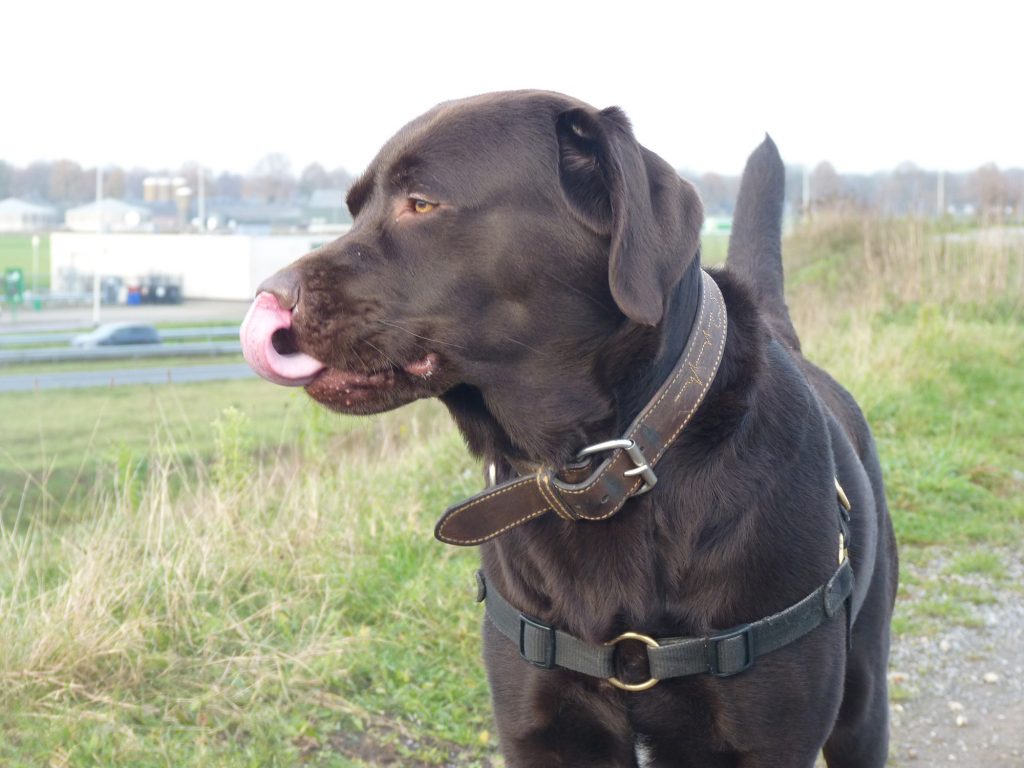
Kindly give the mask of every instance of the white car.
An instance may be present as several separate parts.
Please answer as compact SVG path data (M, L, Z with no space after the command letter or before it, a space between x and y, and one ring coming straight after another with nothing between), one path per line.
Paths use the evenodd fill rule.
M124 323L103 324L91 332L74 337L71 341L71 346L79 348L88 348L101 346L120 345L155 344L161 341L159 333L155 327L149 325Z

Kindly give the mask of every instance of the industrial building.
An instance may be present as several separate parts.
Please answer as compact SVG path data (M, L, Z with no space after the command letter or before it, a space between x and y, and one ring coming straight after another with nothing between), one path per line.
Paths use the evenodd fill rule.
M8 198L0 201L0 232L29 232L48 231L57 225L57 211L52 206L30 202L16 198Z
M249 300L254 296L256 287L267 277L297 258L333 239L336 235L299 234L283 235L129 234L125 233L85 234L57 232L50 235L51 285L55 291L75 292L91 285L97 269L102 283L115 280L127 286L137 285L154 276L171 279L186 299L210 299Z
M100 201L68 209L65 213L65 225L69 230L77 232L96 232L102 222L102 228L109 232L123 232L145 230L150 227L151 212L147 207L133 205L114 198L105 198Z

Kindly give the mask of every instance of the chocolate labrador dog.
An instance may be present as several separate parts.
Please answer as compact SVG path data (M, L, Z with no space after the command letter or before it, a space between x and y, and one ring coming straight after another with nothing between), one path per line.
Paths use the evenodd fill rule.
M282 385L299 385L326 407L348 414L378 413L424 397L441 398L473 451L489 467L490 489L448 511L437 530L443 542L481 545L480 598L485 601L484 652L501 744L508 766L676 766L810 767L822 750L831 768L881 766L886 762L889 627L897 580L896 550L873 439L857 404L836 381L804 359L784 302L780 239L784 170L770 138L752 154L743 178L726 268L710 276L700 268L699 239L703 213L697 193L663 160L638 143L622 110L595 108L560 94L524 90L444 103L406 125L384 147L348 193L353 229L263 283L241 331L246 356L259 374Z

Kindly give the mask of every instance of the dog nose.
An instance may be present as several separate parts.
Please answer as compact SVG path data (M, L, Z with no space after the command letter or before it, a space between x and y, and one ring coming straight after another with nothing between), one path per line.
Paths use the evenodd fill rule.
M256 292L257 296L262 292L273 294L282 310L290 311L295 308L299 300L300 286L297 273L292 268L285 268L262 282Z

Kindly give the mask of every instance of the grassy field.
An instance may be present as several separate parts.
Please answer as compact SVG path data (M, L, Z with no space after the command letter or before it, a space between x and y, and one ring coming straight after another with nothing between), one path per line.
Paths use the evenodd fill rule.
M9 396L0 399L0 505L0 617L0 764L16 766L497 765L487 691L479 656L480 607L471 601L476 555L434 543L432 525L444 506L480 488L481 476L437 403L422 403L376 419L337 418L311 406L300 394L258 382ZM903 560L926 559L936 547L958 552L950 567L958 572L999 572L1001 553L1024 541L1024 365L1023 253L964 242L952 247L923 223L820 218L787 238L789 300L809 357L832 371L858 398L876 432ZM928 600L898 609L897 631L927 633L935 621L973 621L969 601L934 583Z
M0 234L0 275L4 274L8 268L19 268L23 270L26 291L32 288L32 235L10 234ZM50 240L47 234L40 234L38 288L48 290L50 282Z

